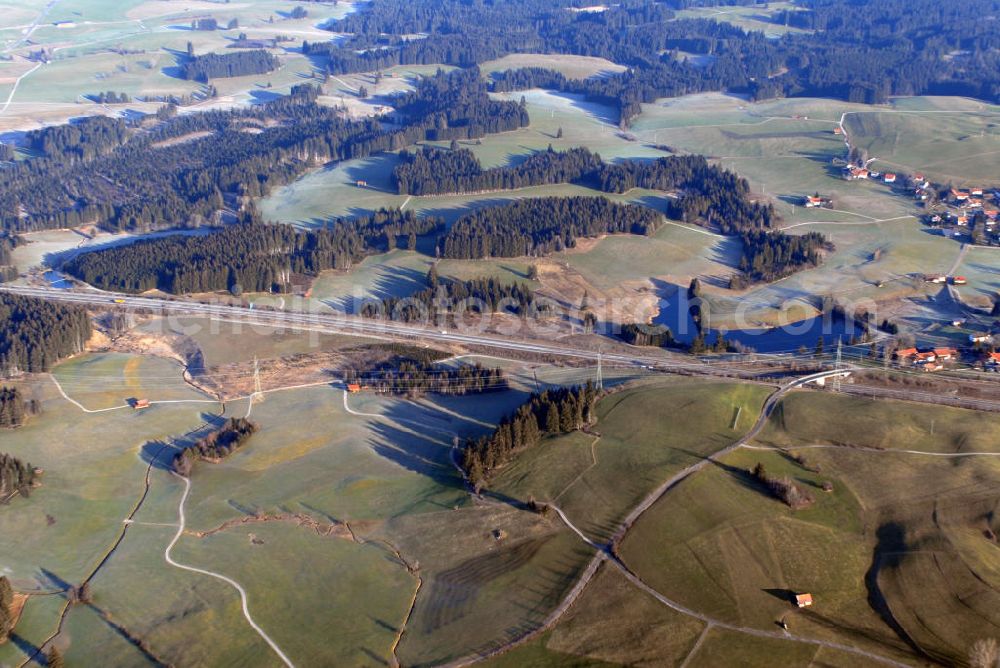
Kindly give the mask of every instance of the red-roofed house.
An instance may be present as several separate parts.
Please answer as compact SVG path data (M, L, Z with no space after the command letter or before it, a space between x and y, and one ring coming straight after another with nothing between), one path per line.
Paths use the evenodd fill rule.
M958 357L958 351L953 348L935 348L933 351L939 361L944 361L952 360Z
M796 594L795 599L796 605L801 608L813 605L813 598L811 594L807 593L800 594Z
M905 349L898 349L895 353L896 358L901 360L910 358L918 354L918 350L915 348L907 348Z
M887 183L893 183L895 182L897 178L896 174L892 173L886 173L883 178L884 182Z
M347 384L347 389L349 393L358 393L362 390L360 384L352 383Z

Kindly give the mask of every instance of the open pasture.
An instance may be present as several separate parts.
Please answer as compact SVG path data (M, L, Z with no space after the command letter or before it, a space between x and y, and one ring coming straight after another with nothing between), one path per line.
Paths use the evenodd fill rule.
M910 663L921 658L948 663L961 660L974 639L990 635L997 622L994 603L1000 596L1000 580L992 560L997 547L989 537L1000 467L994 457L929 456L920 452L953 455L995 450L1000 423L995 416L959 410L798 392L785 398L754 449L741 449L685 481L662 497L637 523L622 545L622 558L648 583L666 596L711 617L735 625L771 631L782 618L794 635L839 642ZM748 472L760 462L772 477L787 476L815 498L810 506L794 511L772 497ZM804 647L790 641L773 647L769 657L743 658L748 665L772 665L777 655L790 662ZM797 610L789 600L793 593L812 592L815 605ZM708 643L699 653L705 661L724 649ZM833 484L830 493L820 489L825 482ZM737 651L737 644L727 643L726 652Z
M123 105L97 106L86 97L104 91L125 92L133 98L146 96L187 95L203 91L202 84L181 79L180 68L190 41L196 54L226 51L242 32L252 39L288 38L273 50L282 59L281 69L266 75L213 79L220 97L201 103L194 108L215 108L267 99L313 77L317 64L297 52L302 40L327 40L334 36L318 27L353 10L353 3L313 3L306 18L291 19L289 3L272 0L226 3L191 1L165 3L151 0L131 0L125 3L68 1L49 7L39 6L31 17L16 15L27 22L0 33L13 60L3 65L0 83L11 83L8 91L1 90L0 130L22 130L83 115L124 113L127 109L150 113L158 104L134 101ZM215 17L221 29L214 31L194 31L189 26L194 18ZM28 61L29 51L47 48L51 58L45 64ZM235 29L225 29L234 18L239 23ZM22 74L16 91L12 90L15 79Z
M803 33L808 32L801 29L773 22L773 17L778 11L800 9L797 5L791 2L770 2L763 5L755 5L742 7L738 6L705 7L684 9L677 12L677 18L709 19L732 24L748 32L755 31L763 32L770 38L777 38L790 33Z

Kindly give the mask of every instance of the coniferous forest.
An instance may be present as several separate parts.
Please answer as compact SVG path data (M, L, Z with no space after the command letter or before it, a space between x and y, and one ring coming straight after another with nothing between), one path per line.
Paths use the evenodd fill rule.
M360 315L373 318L383 318L405 322L437 322L441 314L452 314L460 304L475 303L487 312L494 313L503 310L510 313L523 315L534 306L534 291L525 283L507 283L492 277L478 278L464 281L437 278L436 270L432 268L428 276L428 287L404 297L388 297L378 303L369 302L363 305Z
M485 367L479 364L463 365L452 368L440 367L411 360L400 360L394 363L367 370L348 370L344 377L346 383L358 383L367 391L405 395L415 397L425 394L462 395L508 390L508 384L502 369Z
M884 103L890 95L946 94L971 96L995 102L1000 94L1000 38L985 17L996 15L994 0L972 0L956 3L933 0L884 0L862 3L839 0L808 0L771 17L773 22L810 31L774 40L727 23L705 19L678 19L674 10L692 5L753 4L748 2L639 1L616 4L601 12L573 12L574 0L522 0L500 3L445 0L418 3L407 0L377 0L364 10L348 16L332 29L352 35L338 42L302 43L305 54L328 56L327 70L332 74L371 71L402 64L447 64L465 68L513 53L560 53L602 57L630 68L622 74L576 81L550 70L515 70L496 76L497 91L541 87L580 94L616 106L625 125L639 113L640 105L661 98L708 91L742 92L756 99L796 96L835 97L855 102ZM680 51L713 57L707 66L697 66L678 56ZM425 34L425 39L407 39L412 34Z
M241 76L267 73L276 69L281 64L277 57L263 49L253 49L221 54L210 53L189 58L182 66L184 79L206 82L213 78Z
M813 232L802 235L791 235L780 232L748 231L741 234L742 248L742 256L740 262L740 274L733 277L730 288L739 289L753 283L776 281L804 268L818 266L822 260L822 252L834 249L832 243L822 234Z
M492 434L467 441L462 452L462 466L472 485L478 489L487 483L492 474L510 460L511 456L522 450L538 445L545 436L572 432L594 422L593 409L599 395L596 387L589 382L582 386L552 389L534 394L512 414L504 418Z
M425 77L414 90L399 99L394 123L384 124L374 119L342 119L336 109L317 103L318 88L304 84L293 87L291 94L259 105L230 110L178 115L168 106L157 117L161 122L149 129L129 126L120 120L99 119L46 129L28 137L31 145L38 146L42 156L18 162L0 172L0 230L15 232L70 227L92 222L111 230L146 230L177 226L195 226L213 221L221 209L236 207L300 176L309 168L330 161L364 157L380 151L395 150L426 139L475 137L528 125L527 111L518 103L493 101L477 71L461 71ZM170 141L195 133L205 134L179 143Z
M315 275L326 269L346 269L369 254L409 246L411 236L426 235L440 230L441 222L435 218L419 218L410 211L381 210L370 216L336 220L326 227L305 231L290 226L265 224L246 214L243 222L229 225L205 234L163 236L77 255L62 267L66 272L86 282L106 290L134 293L155 289L176 294L219 291L288 292L292 274Z
M91 325L86 311L78 306L47 302L40 299L0 292L0 375L22 372L46 372L61 358L80 352L91 334Z
M477 210L458 219L439 242L441 257L460 259L541 255L573 247L578 238L618 233L650 235L662 224L663 218L660 213L643 206L614 203L602 197L545 197L520 200L504 205Z
M770 227L775 218L773 206L752 201L748 182L733 172L711 164L702 156L670 156L651 161L626 160L611 164L585 148L575 148L564 152L540 151L516 166L484 169L469 149L447 150L422 147L414 152L402 151L400 164L394 169L393 176L400 194L427 195L503 190L548 184L569 183L587 186L609 193L624 193L634 188L677 192L678 197L670 202L670 216L687 222L706 224L727 234Z

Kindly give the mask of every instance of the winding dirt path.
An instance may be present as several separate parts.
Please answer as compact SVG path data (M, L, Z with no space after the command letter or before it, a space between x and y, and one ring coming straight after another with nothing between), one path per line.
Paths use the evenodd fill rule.
M227 583L237 590L240 596L243 615L248 623L271 648L288 668L294 668L294 664L281 649L253 619L249 611L247 594L244 588L236 581L220 573L183 564L174 560L171 555L172 549L185 532L186 522L184 506L190 492L191 484L189 479L175 473L173 474L184 482L185 488L178 506L178 530L164 551L164 557L167 563L179 569L209 576Z

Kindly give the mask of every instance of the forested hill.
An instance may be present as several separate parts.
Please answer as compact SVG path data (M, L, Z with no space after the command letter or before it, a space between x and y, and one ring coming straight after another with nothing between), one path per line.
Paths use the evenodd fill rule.
M0 292L0 375L22 372L46 372L61 358L80 352L91 334L91 325L85 310L77 306L54 303L4 292Z
M638 113L639 104L661 97L720 90L747 93L759 99L783 96L832 96L859 102L884 103L889 95L938 94L968 95L995 102L1000 94L1000 33L988 18L998 14L997 0L946 2L939 0L802 0L796 9L775 13L774 22L810 30L771 41L759 32L747 32L726 23L699 19L677 19L673 10L691 5L754 4L747 2L710 2L637 0L613 5L602 12L569 11L581 4L572 0L511 0L507 2L469 2L465 0L374 0L359 11L329 25L329 29L353 35L339 42L303 43L304 53L330 56L327 67L332 74L375 70L399 64L446 64L465 67L513 53L561 53L602 57L631 68L623 74L575 82L551 72L522 77L516 72L501 78L500 87L508 90L534 85L576 92L616 105L625 123ZM676 56L679 51L713 56L711 64L700 68ZM406 39L411 34L426 34L426 39Z
M436 232L443 224L434 217L418 218L410 211L382 210L370 216L335 220L326 228L304 231L291 226L263 224L247 216L244 222L230 225L204 235L176 235L153 238L77 255L62 268L68 273L101 289L133 293L156 289L176 294L219 291L285 292L291 287L291 274L315 275L326 269L344 269L371 253L397 248L413 248L417 236Z
M383 125L375 119L345 120L334 109L317 103L318 89L308 85L295 86L290 95L259 105L226 112L217 111L176 116L169 106L157 114L161 123L151 129L126 127L123 121L97 120L45 130L30 136L31 144L39 146L45 155L0 170L0 231L26 231L96 223L111 229L142 230L180 225L197 225L210 220L224 207L236 207L298 177L310 167L330 161L364 157L379 151L400 149L421 140L445 137L469 138L520 127L529 123L526 111L518 103L490 101L485 83L476 71L438 74L424 79L416 90L406 95L396 123Z
M748 182L733 172L711 164L702 156L672 156L650 161L626 160L612 164L603 162L599 156L582 147L562 152L540 151L515 166L484 169L469 149L446 150L429 147L422 147L414 152L400 152L400 164L394 169L393 176L400 194L424 195L502 190L549 184L570 183L586 186L610 193L624 193L636 187L676 193L676 198L670 200L668 214L676 219L717 228L726 233L770 228L776 217L773 206L752 201Z
M652 209L637 205L613 203L603 197L550 197L519 200L509 204L481 209L468 214L457 220L440 242L439 249L442 257L464 259L541 255L575 246L577 238L617 233L650 235L662 224L663 216Z

